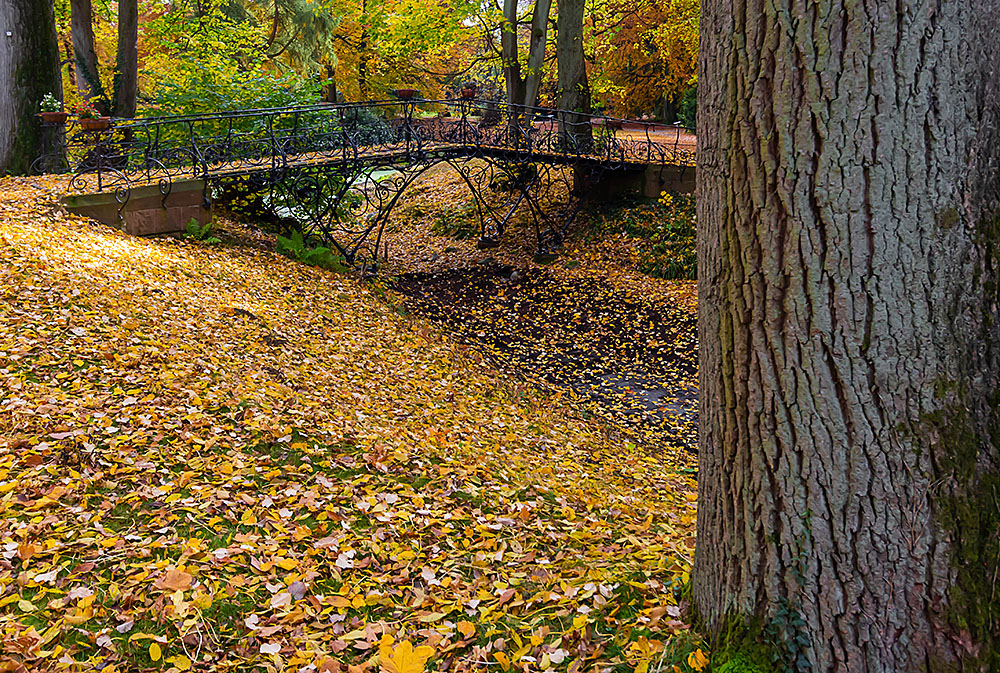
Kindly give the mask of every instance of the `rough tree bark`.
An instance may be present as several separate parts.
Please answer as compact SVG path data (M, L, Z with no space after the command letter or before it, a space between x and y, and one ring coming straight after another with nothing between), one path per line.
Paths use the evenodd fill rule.
M561 131L572 146L580 148L588 147L592 139L590 120L587 115L591 110L590 92L588 83L583 45L583 22L586 0L560 0L558 4L556 51L558 75L557 82L559 106L562 110L572 111L560 119Z
M74 52L74 65L77 87L81 95L87 99L104 97L104 92L99 78L98 57L95 48L92 13L92 0L71 0L71 29Z
M47 92L62 99L62 86L59 61L59 47L56 32L52 0L0 0L0 173L26 173L35 159L41 154L43 139L41 125L36 115L40 101Z
M118 39L115 78L114 116L124 118L134 117L137 108L138 28L138 11L137 0L118 0Z
M833 0L702 0L699 80L698 227L701 382L700 500L692 601L716 643L720 659L741 648L747 658L775 657L794 670L849 672L1000 671L1000 221L1000 0L900 0L896 2Z

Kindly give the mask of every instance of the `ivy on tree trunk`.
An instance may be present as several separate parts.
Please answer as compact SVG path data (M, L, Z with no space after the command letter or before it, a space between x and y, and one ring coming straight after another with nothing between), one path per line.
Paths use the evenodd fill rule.
M71 28L74 57L74 68L78 90L84 98L103 98L104 92L99 78L98 59L95 47L95 38L93 28L92 5L91 0L71 0Z

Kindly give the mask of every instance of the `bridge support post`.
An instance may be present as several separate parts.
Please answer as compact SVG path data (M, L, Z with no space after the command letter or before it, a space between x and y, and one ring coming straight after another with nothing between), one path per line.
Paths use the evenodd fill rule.
M187 223L193 218L202 226L212 218L211 208L205 204L205 180L190 179L159 185L149 185L133 188L124 192L125 198L113 191L64 196L61 201L70 212L95 219L132 235L143 236L174 233L185 231Z

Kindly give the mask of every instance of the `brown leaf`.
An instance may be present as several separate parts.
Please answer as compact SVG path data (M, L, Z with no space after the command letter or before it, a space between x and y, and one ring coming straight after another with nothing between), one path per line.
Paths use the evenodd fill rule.
M175 568L171 568L154 583L155 587L162 590L176 591L181 590L189 589L193 582L193 575Z

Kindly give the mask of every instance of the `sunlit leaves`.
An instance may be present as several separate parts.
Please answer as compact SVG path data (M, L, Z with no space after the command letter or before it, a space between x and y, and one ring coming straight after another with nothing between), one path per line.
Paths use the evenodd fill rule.
M0 185L0 632L17 648L3 651L5 667L50 671L63 658L68 669L169 670L292 670L467 669L481 662L506 662L509 670L627 666L632 642L684 642L686 628L674 592L689 568L695 507L683 495L694 490L690 459L681 453L651 452L612 440L564 399L536 388L511 386L470 352L424 322L398 315L366 282L296 264L255 243L257 233L223 221L220 246L186 241L136 239L70 216L50 205L58 180L7 178ZM685 667L688 647L672 661Z

